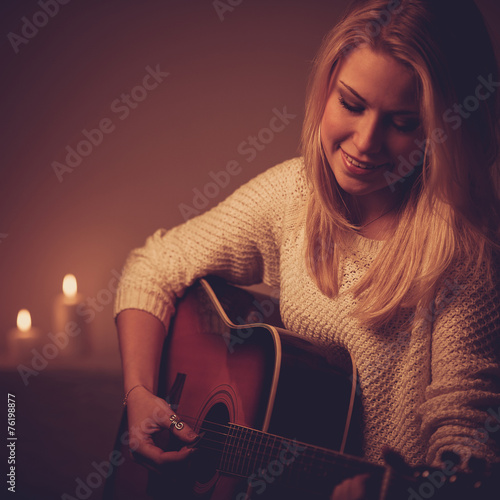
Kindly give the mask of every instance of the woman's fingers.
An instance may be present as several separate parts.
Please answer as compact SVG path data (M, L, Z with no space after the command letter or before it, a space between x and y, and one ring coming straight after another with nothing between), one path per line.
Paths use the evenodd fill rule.
M185 424L181 431L177 429L178 428L173 427L170 429L173 434L184 442L189 443L196 441L199 437L193 429L186 424Z
M157 423L162 427L169 429L171 433L181 440L185 442L190 443L196 440L198 436L194 430L178 415L167 405L168 410L165 410L162 414L161 418Z
M366 493L366 480L368 479L368 475L360 475L350 478L346 479L336 486L329 500L364 500Z
M155 445L148 443L144 443L131 453L135 461L153 470L158 470L158 467L167 463L181 461L187 459L192 453L196 451L196 448L190 448L186 446L177 451L165 451Z
M188 442L188 444L179 450L166 451L158 446L153 441L152 434L144 433L135 436L135 447L131 449L132 455L135 461L154 469L166 463L185 460L196 451L196 446L197 442L200 438L190 427L186 426L180 430L176 429L173 432L178 438Z
M130 448L135 461L154 468L168 462L179 461L185 459L196 450L193 445L199 437L193 429L178 415L171 408L164 400L155 396L146 390L138 389L131 394L128 403L128 409L130 440ZM153 442L153 435L166 429L177 438L188 445L177 451L165 451Z

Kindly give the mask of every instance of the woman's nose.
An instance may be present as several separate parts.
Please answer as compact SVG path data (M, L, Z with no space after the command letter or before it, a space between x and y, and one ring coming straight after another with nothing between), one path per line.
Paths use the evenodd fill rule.
M366 116L358 122L356 129L354 132L353 142L360 154L372 155L375 154L380 153L383 147L385 133L383 124L381 122L376 116Z

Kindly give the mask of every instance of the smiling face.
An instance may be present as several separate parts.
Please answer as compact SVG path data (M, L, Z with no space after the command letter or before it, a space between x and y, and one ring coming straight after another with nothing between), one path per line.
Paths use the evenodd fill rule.
M344 191L356 197L366 217L380 214L381 210L389 208L397 191L389 186L407 172L398 168L401 162L401 156L406 159L417 149L416 141L421 135L418 103L416 99L416 78L408 68L392 57L382 52L375 52L366 45L355 50L337 67L332 79L329 95L321 123L321 140L326 157L338 183Z

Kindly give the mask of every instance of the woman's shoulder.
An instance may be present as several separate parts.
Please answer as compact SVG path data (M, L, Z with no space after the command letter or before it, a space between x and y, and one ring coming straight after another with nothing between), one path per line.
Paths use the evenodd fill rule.
M284 223L293 219L294 221L299 217L303 217L307 203L309 191L305 170L304 162L302 157L294 157L269 168L251 179L240 187L220 205L226 209L240 213L253 214L254 219L260 218L272 223L276 227L283 227ZM296 221L291 225L296 226Z
M461 311L459 315L462 319L464 315L474 315L477 321L479 315L485 314L489 316L493 314L500 315L500 271L497 257L494 253L492 258L478 263L473 267L462 262L457 262L449 267L438 282L436 297L435 301L438 308L446 306Z
M308 192L307 181L305 171L304 161L302 157L295 157L276 165L268 169L254 178L251 182L277 194L281 192L288 197L297 198L305 198Z
M305 168L304 161L303 157L299 156L300 157L294 157L284 161L270 168L268 171L273 171L282 173L286 173L293 176L302 177L305 179Z

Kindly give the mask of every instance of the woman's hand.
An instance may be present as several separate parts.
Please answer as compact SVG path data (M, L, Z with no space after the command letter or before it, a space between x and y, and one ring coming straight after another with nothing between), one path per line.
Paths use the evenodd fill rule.
M153 440L153 435L160 430L169 429L178 438L185 443L193 445L198 437L188 425L184 422L182 429L176 429L169 418L175 413L163 399L157 397L146 388L154 390L158 377L162 348L165 338L165 328L161 321L152 315L144 311L133 309L128 309L123 311L117 316L117 323L124 376L124 383L127 394L127 411L130 442L129 446L136 461L146 466L154 468L167 462L183 460L193 452L194 448L187 446L182 447L179 451L171 451L167 452L156 446Z
M372 483L368 484L370 477L368 474L361 474L345 480L336 486L329 500L364 500L369 492L369 489L373 487ZM412 470L406 463L401 455L397 452L388 447L384 447L382 452L386 465L390 467L396 474L409 476L412 474ZM406 490L395 489L392 493L390 498L402 499Z
M365 474L363 475L358 475L351 478L346 479L336 486L329 500L361 500L365 499L366 492L366 482L369 476Z
M173 461L184 460L196 450L190 445L194 444L198 438L197 434L183 421L182 429L177 429L170 419L175 413L164 400L154 395L142 385L131 391L127 399L127 410L130 439L130 448L136 461L145 465L155 467ZM154 444L152 435L163 429L169 429L177 438L186 443L179 451L165 451ZM181 418L177 418L177 422L181 422Z

